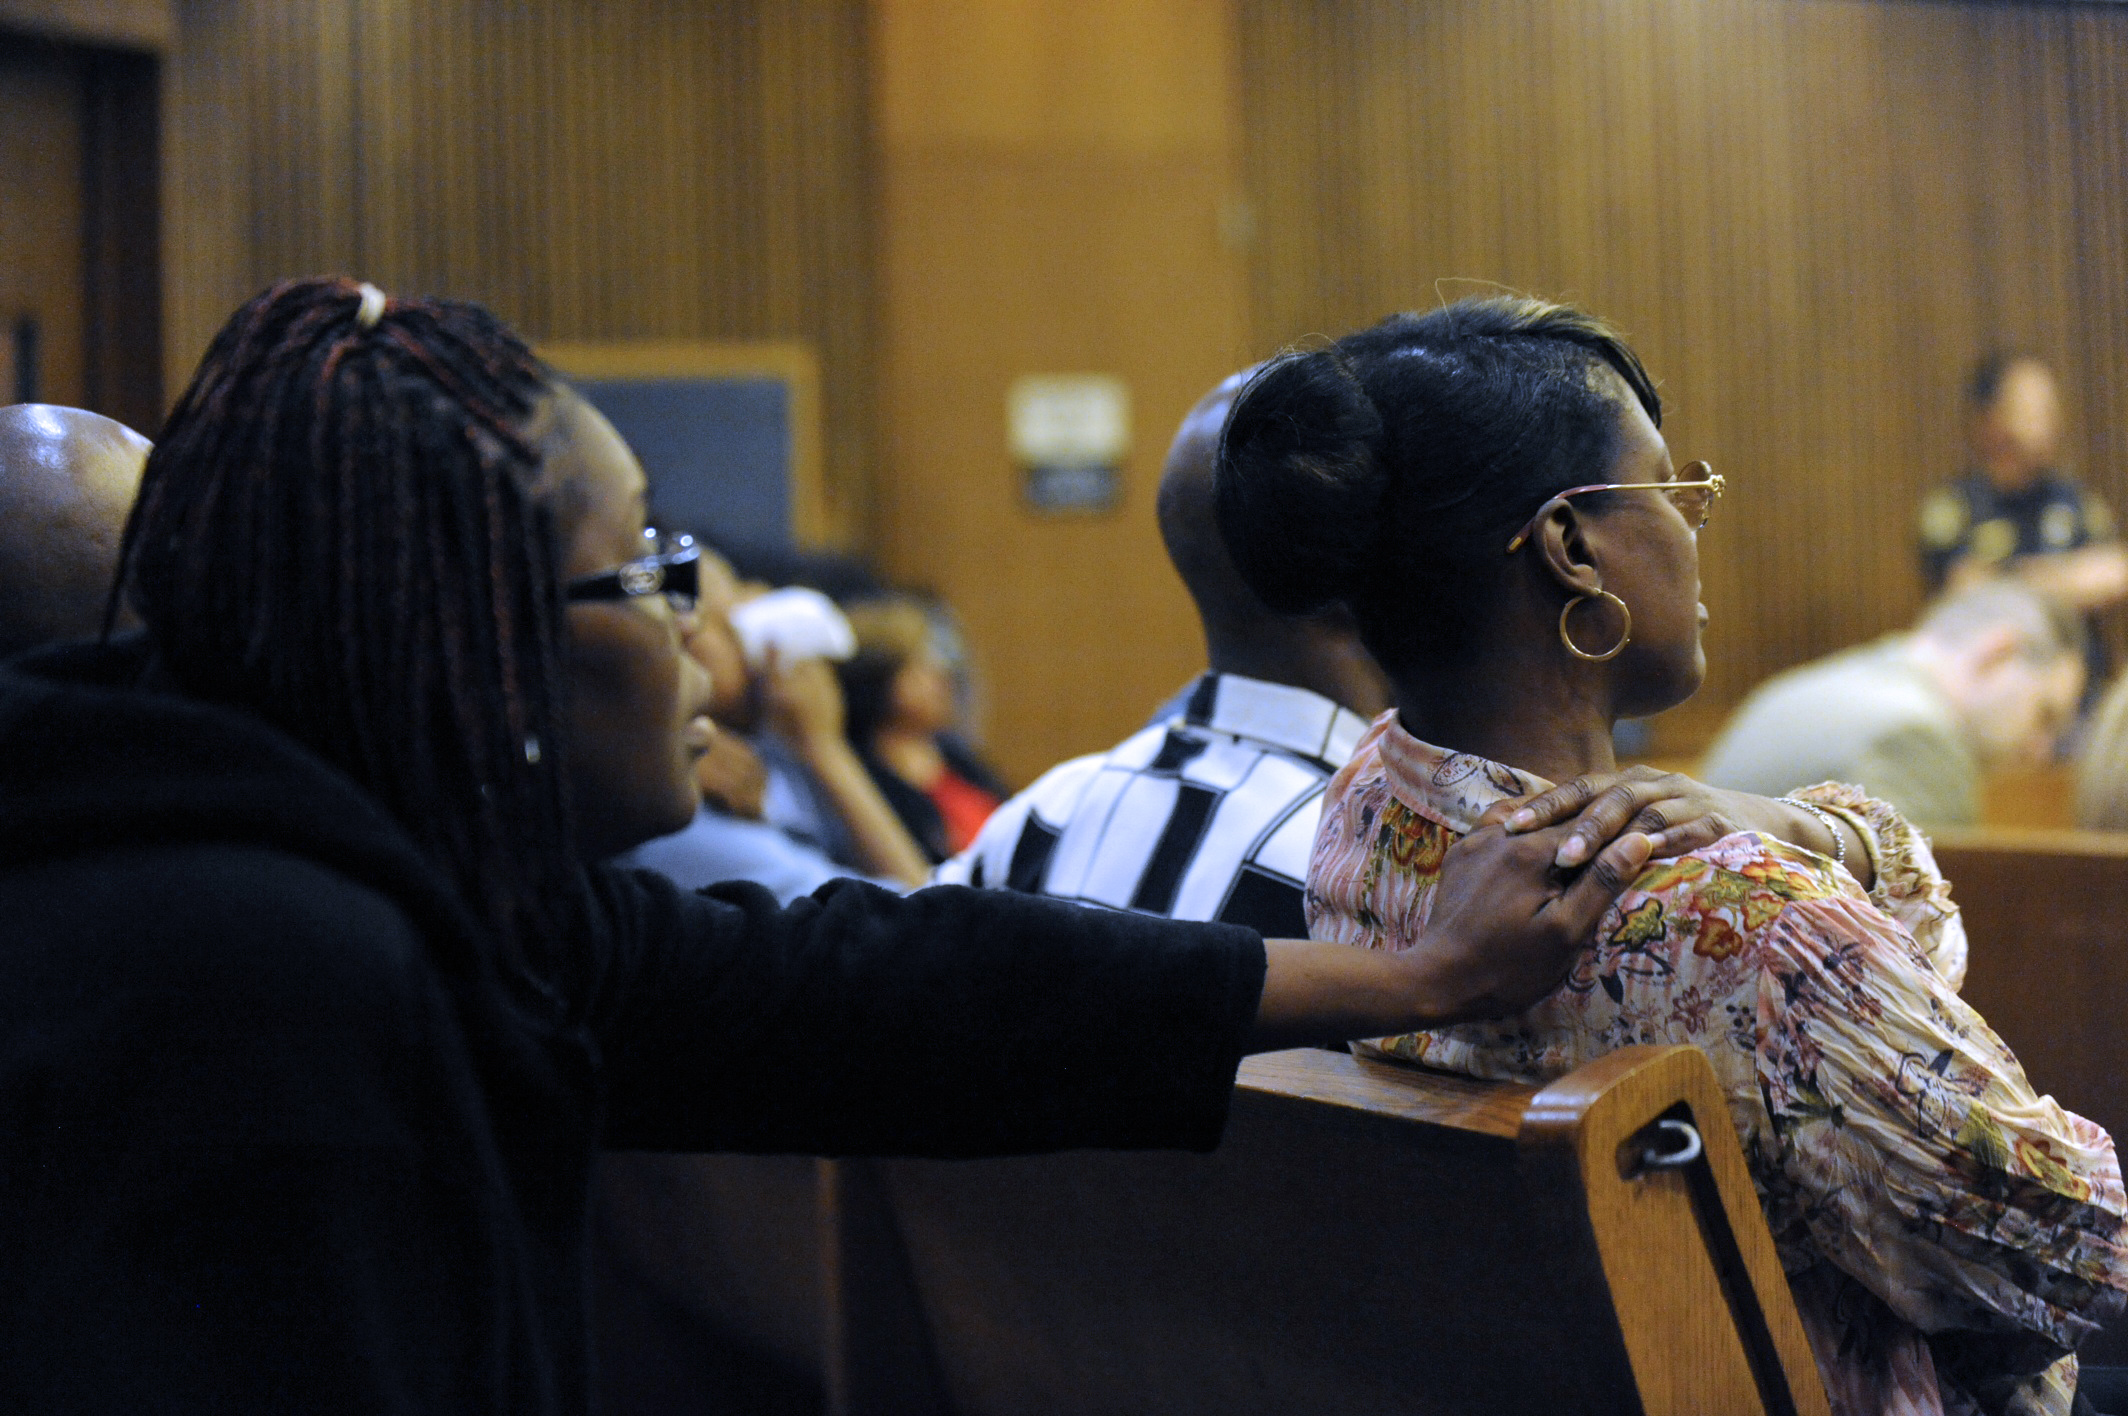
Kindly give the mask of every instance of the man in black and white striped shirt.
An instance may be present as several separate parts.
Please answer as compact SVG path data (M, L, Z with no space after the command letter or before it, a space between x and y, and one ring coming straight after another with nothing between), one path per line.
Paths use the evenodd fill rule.
M1210 670L1190 688L1179 712L1155 722L1111 750L1057 766L997 811L968 850L939 868L936 881L1018 889L1113 908L1180 918L1244 923L1269 937L1306 937L1302 892L1323 789L1387 699L1386 685L1348 622L1336 617L1290 618L1273 614L1242 584L1219 538L1211 493L1211 470L1225 416L1246 375L1237 373L1204 398L1185 419L1169 452L1157 502L1163 540L1203 619Z

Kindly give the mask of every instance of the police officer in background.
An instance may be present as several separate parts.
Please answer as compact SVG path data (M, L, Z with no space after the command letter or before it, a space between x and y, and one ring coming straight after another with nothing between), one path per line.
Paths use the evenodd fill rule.
M1977 366L1968 388L1968 439L1973 463L1965 475L1935 490L1923 503L1919 522L1924 568L1931 595L1967 586L1995 574L2008 574L2079 609L2090 612L2128 599L2128 555L2117 540L2112 515L2101 499L2068 476L2059 466L2062 418L2057 382L2046 365L2026 354L1994 354Z
M2104 684L2109 665L2094 620L2096 612L2128 599L2128 553L2118 539L2112 513L2099 496L2078 483L2061 468L2062 410L2056 380L2046 365L2028 354L1998 351L1978 364L1968 385L1967 432L1971 461L1968 472L1933 491L1921 504L1919 531L1924 575L1930 596L1959 591L1993 576L2006 575L2064 602L2087 616L2090 683L2095 691Z

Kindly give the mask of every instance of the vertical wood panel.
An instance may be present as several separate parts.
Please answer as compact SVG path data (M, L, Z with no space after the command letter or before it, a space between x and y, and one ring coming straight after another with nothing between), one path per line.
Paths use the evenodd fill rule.
M1734 480L1704 544L1712 626L1709 687L1664 727L1666 749L1687 750L1765 673L1906 621L1919 603L1909 520L1920 489L1959 464L1958 385L1972 356L1996 339L2030 345L2059 365L2068 384L2079 470L2119 505L2128 503L2128 14L2114 8L1833 0L1513 0L1501 5L1164 0L1157 4L912 0L538 0L498 7L467 0L180 0L167 86L167 370L180 381L226 311L275 274L353 268L388 286L479 297L538 337L702 336L804 338L821 350L833 509L895 572L931 581L963 608L994 680L997 743L1017 776L1115 737L1198 656L1193 619L1160 554L1146 500L1172 420L1205 382L1283 343L1498 282L1582 301L1627 325L1664 381L1680 453L1713 457ZM1035 523L1018 507L1003 452L1002 395L1015 372L1124 371L1138 400L1125 508L1113 521ZM1239 161L1256 220L1246 259L1216 235ZM866 476L875 429L886 471L874 516Z
M536 338L692 337L802 339L818 349L823 367L829 507L839 540L862 533L871 418L871 230L865 14L860 0L632 0L595 6L557 0L498 6L471 0L180 0L168 90L168 370L180 385L227 312L274 277L332 271L357 273L389 289L477 298Z
M1709 456L1732 480L1702 546L1710 610L1709 681L1698 699L1660 722L1664 750L1692 751L1750 685L1778 669L1906 623L1920 604L1911 514L1925 486L1959 469L1961 376L1983 349L2000 341L2031 347L2055 364L2067 385L2076 469L2118 506L2128 491L2128 14L2117 7L1885 3L1875 0L1523 0L1492 6L1413 5L1390 0L1312 7L1239 0L1245 159L1262 231L1250 267L1253 328L1262 348L1436 302L1440 277L1479 277L1589 305L1624 324L1662 381L1680 457ZM1483 287L1447 281L1438 290L1451 298Z
M882 193L882 454L880 550L891 573L935 586L961 613L990 686L989 744L1003 771L1021 782L1065 757L1108 746L1134 729L1204 662L1196 616L1164 555L1154 522L1153 493L1171 433L1195 398L1248 358L1243 258L1221 238L1221 211L1235 178L1230 22L1225 0L881 0L875 5ZM1007 446L1006 397L1017 375L1115 373L1129 386L1133 434L1118 510L1099 516L1044 517L1025 508Z

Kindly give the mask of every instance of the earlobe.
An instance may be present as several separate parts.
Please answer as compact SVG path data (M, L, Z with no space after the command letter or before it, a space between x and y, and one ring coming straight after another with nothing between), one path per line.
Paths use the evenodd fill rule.
M1615 659L1630 642L1632 625L1631 609L1620 598L1604 589L1596 554L1586 527L1570 503L1561 501L1546 509L1541 517L1534 537L1546 572L1568 596L1558 619L1558 637L1571 655L1584 662L1601 663ZM1581 607L1592 603L1614 607L1619 624L1614 638L1607 647L1592 651L1576 641L1570 621ZM1585 626L1589 616L1580 616Z

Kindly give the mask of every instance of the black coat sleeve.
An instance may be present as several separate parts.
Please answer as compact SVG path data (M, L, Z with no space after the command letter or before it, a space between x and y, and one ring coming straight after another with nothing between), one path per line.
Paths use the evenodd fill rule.
M609 1110L604 1142L614 1148L952 1156L994 1155L1091 1146L1209 1148L1216 1144L1264 980L1263 942L1248 929L1129 916L1010 892L934 887L906 897L854 881L836 882L784 909L758 887L732 884L689 896L648 873L602 870L593 879L609 928L590 1014L602 1051Z

